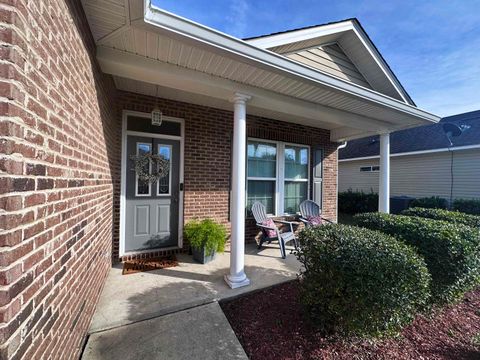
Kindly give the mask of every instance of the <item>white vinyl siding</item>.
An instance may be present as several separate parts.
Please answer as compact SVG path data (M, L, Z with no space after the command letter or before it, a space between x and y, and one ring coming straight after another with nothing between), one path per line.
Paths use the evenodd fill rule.
M367 81L357 68L338 45L335 44L331 45L326 45L298 51L294 53L287 54L286 56L291 59L302 63L343 79L371 89L371 87Z
M415 197L439 196L448 199L450 198L450 187L451 183L450 168L450 161L451 153L447 152L437 153L391 157L391 196L405 195ZM480 149L454 151L453 171L454 175L453 198L480 198ZM367 192L373 191L378 193L378 180L379 172L360 172L359 167L378 165L378 159L368 159L370 160L346 161L339 162L339 191L343 192L349 189Z

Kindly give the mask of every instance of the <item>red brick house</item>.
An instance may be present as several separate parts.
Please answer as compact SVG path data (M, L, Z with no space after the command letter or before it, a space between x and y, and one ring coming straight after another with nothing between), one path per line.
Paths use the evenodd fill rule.
M253 200L263 200L272 216L295 215L300 201L309 198L319 202L326 217L336 220L337 147L346 140L382 133L382 166L381 209L388 212L388 132L435 121L439 118L416 107L356 19L244 40L232 37L161 10L142 0L4 0L0 5L0 137L0 358L76 358L79 352L109 267L122 258L185 250L182 233L183 223L196 217L211 217L231 228L231 270L226 280L233 287L249 284L243 269L244 241L254 241L256 229L246 210ZM156 182L141 181L132 169L131 156L144 153L160 154L169 160L169 174ZM151 112L156 107L162 111L162 126L153 126Z

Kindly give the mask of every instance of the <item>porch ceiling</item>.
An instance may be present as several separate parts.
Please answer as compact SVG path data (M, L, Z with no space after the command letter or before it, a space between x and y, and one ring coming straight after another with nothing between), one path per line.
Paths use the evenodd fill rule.
M332 140L337 141L361 137L381 132L391 131L438 121L437 117L399 100L342 80L287 59L283 56L260 48L153 7L145 0L88 0L82 0L93 35L97 43L97 56L103 71L113 75L118 88L152 95L156 85L160 86L159 94L163 97L231 109L228 102L236 91L253 96L248 106L249 113L330 129Z

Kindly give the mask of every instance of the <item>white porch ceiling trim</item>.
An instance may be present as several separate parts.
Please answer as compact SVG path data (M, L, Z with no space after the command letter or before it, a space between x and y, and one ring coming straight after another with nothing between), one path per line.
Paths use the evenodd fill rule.
M229 101L233 93L238 92L249 94L252 98L249 102L249 106L267 109L272 109L292 116L312 119L324 122L329 122L341 127L331 130L332 140L337 141L336 135L347 134L351 126L356 129L355 134L364 134L367 129L373 133L389 131L393 127L398 128L394 124L377 120L318 104L297 99L255 87L242 84L226 79L147 58L137 55L105 47L99 46L97 50L97 56L103 71L109 74L122 77L130 78L149 83L156 83L184 91L201 94L222 100Z

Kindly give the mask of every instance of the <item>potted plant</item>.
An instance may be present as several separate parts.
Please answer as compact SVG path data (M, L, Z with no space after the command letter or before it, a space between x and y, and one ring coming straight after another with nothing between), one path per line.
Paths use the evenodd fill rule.
M205 219L200 221L196 220L191 221L185 225L184 230L186 240L188 241L191 247L194 259L203 264L210 262L215 258L217 252L223 252L226 239L226 230L224 226L210 219Z

